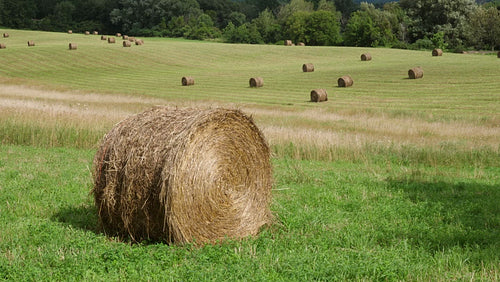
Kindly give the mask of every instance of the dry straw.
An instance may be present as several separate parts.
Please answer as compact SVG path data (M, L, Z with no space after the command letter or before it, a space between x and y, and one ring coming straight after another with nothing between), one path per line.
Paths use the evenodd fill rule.
M443 54L443 53L442 49L434 49L432 52L432 56L442 56Z
M128 39L130 42L134 42L135 41L135 37L128 37Z
M69 43L69 50L77 50L77 44L73 43Z
M311 102L321 102L328 101L327 93L326 89L314 89L316 90L312 90L310 94Z
M122 38L124 40L128 40L129 39L128 35L123 35Z
M135 42L136 45L143 45L144 43L145 42L141 39L136 39Z
M94 35L98 35L99 34L98 31L94 31L93 34Z
M9 36L9 34L7 33L3 33L3 37L6 38L10 37Z
M30 47L35 46L35 45L34 41L31 41L31 40L27 42L28 46Z
M114 37L108 37L108 43L115 43L116 41Z
M249 83L251 88L252 87L263 87L264 83L264 81L262 77L256 77L254 78L250 78Z
M117 124L104 138L94 158L93 165L94 187L92 191L102 227L107 234L139 242L143 240L163 241L169 243L193 243L199 245L218 242L227 238L237 239L258 234L260 228L273 220L269 207L271 198L272 173L269 148L261 132L250 118L237 110L217 109L185 109L158 107L128 118Z
M371 61L372 59L372 58L371 54L367 53L365 53L361 55L361 61Z
M125 41L127 40L123 41L123 47L131 47L131 42L129 41Z
M194 78L189 76L185 77L182 77L181 82L183 86L189 86L194 85Z
M101 40L107 40L107 37L103 35L101 35Z
M6 49L6 44L2 43L0 43L0 49Z
M305 46L305 43L301 42L300 42L296 45L301 46Z
M285 40L284 44L286 45L284 46L292 46L293 44L291 40Z
M420 67L414 67L408 71L408 75L410 79L416 79L423 78L423 69Z
M116 33L116 37L121 37L123 35L120 33Z
M85 35L90 35L90 32L89 31L85 31Z
M307 64L303 64L302 68L303 72L314 72L314 65L311 63L305 63Z
M347 75L340 77L338 80L338 87L349 87L353 85L353 79L348 75Z
M68 34L72 34L73 33L72 30L68 30Z

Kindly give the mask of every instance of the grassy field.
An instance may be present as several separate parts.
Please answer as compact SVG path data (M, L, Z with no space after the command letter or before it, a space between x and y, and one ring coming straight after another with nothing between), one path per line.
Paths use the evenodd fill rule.
M500 59L490 55L445 54L441 57L432 57L430 51L332 47L301 47L238 45L168 39L146 38L143 46L122 47L121 42L110 44L93 35L52 33L0 29L0 33L9 32L10 38L0 38L7 46L0 54L0 279L19 280L236 280L500 280L500 274L500 103ZM200 248L150 243L132 245L107 237L98 230L96 213L89 192L91 188L91 162L100 138L117 122L127 116L158 104L182 107L223 107L238 108L251 115L264 133L272 149L275 182L272 207L278 221L255 238ZM324 103L309 103L309 92L316 88L327 88L329 101ZM336 78L346 74L353 76L354 87L336 88ZM424 79L407 80L407 70L415 66L423 66ZM255 89L248 86L249 77L264 77L264 88ZM195 86L181 87L182 76L194 76ZM302 73L303 63L314 63L315 73ZM368 50L374 58L369 62L361 62L360 55ZM70 42L78 44L78 50L67 50ZM36 47L27 47L27 40L35 40Z

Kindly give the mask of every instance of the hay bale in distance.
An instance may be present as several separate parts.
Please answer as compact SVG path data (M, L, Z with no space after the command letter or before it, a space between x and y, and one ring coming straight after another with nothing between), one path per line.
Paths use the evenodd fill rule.
M500 50L497 54L497 57L500 58Z
M116 35L114 36L118 37L122 37L122 34L120 33L116 33Z
M77 44L73 43L69 43L69 50L77 50Z
M72 34L73 33L72 30L68 30L68 34Z
M105 35L101 35L101 40L107 40L107 37Z
M85 31L85 35L90 35L90 32L89 31Z
M250 87L254 87L258 88L259 87L263 87L264 83L264 81L262 77L257 77L253 78L250 78L249 82L250 86Z
M284 45L287 46L292 46L292 44L293 44L291 40L285 40Z
M36 45L35 44L34 41L31 40L27 42L28 46L28 47L32 47Z
M128 35L123 35L122 38L124 40L128 40L129 39Z
M3 37L5 38L9 38L7 37L11 36L7 33L3 33Z
M442 49L434 49L432 52L432 56L442 56L443 54L443 53Z
M326 89L313 89L310 94L311 102L321 102L328 101L327 93Z
M348 75L347 75L340 77L338 80L338 87L349 87L353 85L353 79Z
M189 86L194 85L194 78L189 76L185 77L182 77L181 82L183 86Z
M135 42L135 37L128 37L128 40L131 42Z
M296 44L299 46L305 46L305 43L304 42L300 42Z
M131 42L126 40L124 41L123 42L123 47L131 47Z
M6 44L2 43L0 43L0 49L6 49Z
M116 41L114 37L108 37L108 43L115 43Z
M135 42L136 45L143 45L144 43L145 42L141 39L136 39Z
M411 68L408 72L408 75L410 79L416 79L423 78L423 69L420 67L413 67L415 68Z
M305 63L307 64L303 64L302 68L303 72L314 72L314 65L311 63Z
M93 34L94 35L98 35L99 34L98 31L94 31Z
M361 61L368 61L372 60L372 58L371 54L367 53L365 53L361 55Z
M117 124L104 138L94 158L93 165L94 186L92 191L100 222L105 232L112 236L130 237L134 241L150 240L181 244L190 242L200 245L217 242L226 238L238 239L257 234L260 228L273 220L269 207L271 199L272 173L269 148L261 132L250 118L238 110L218 109L185 109L157 107L130 117Z

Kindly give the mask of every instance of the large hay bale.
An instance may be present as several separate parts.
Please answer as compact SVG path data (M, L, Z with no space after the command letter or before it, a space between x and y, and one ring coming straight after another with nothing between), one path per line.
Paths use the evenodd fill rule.
M432 52L432 56L442 56L443 54L443 53L442 49L434 49Z
M183 86L189 86L194 85L194 78L189 76L185 77L182 77L181 82Z
M131 42L127 40L123 41L123 47L131 47Z
M414 67L408 71L408 75L410 79L416 79L423 78L423 69L420 67Z
M303 64L302 68L303 72L314 72L314 65L311 63L305 63L307 64Z
M77 44L73 43L69 43L69 50L77 50Z
M372 60L372 58L371 54L367 53L365 53L361 55L361 61L368 61Z
M328 101L326 89L315 89L311 91L310 96L311 98L311 102L321 102Z
M292 46L292 44L293 44L291 40L285 40L284 45L287 46Z
M251 88L252 87L263 87L264 83L264 82L262 77L256 77L254 78L250 78L249 83Z
M340 77L338 80L338 87L349 87L353 85L353 79L348 75L347 75Z
M35 45L34 41L31 40L27 42L28 46L30 47L35 46Z
M143 45L144 43L145 42L141 39L136 39L135 42L136 45Z
M6 44L2 43L0 43L0 49L6 49Z
M92 191L102 227L107 234L130 238L134 241L150 240L181 244L191 242L197 244L212 243L228 238L241 238L257 234L261 227L271 222L272 216L269 208L271 197L272 173L270 162L270 151L264 137L251 118L237 110L217 109L185 109L158 107L128 118L117 124L104 138L94 158L93 167L94 187Z
M85 35L90 35L90 32L89 31L85 31Z
M108 43L111 43L112 44L116 42L115 38L113 37L108 37Z
M107 36L103 35L101 35L101 40L107 40Z
M10 37L9 36L9 34L7 33L3 33L3 37L6 38Z

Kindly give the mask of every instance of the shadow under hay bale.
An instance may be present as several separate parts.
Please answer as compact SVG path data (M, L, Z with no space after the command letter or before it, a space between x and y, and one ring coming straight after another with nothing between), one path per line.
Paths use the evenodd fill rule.
M372 58L371 54L367 53L365 53L361 55L361 61L371 61L372 59Z
M291 40L285 40L284 45L287 46L292 46L293 44Z
M442 56L443 54L443 53L442 49L434 49L432 52L432 56Z
M6 44L2 43L0 43L0 49L6 49Z
M31 40L27 42L28 46L31 47L35 46L35 45L34 41L31 41Z
M326 89L314 89L316 90L312 90L310 94L311 102L321 102L328 101Z
M108 43L115 43L116 41L114 37L108 37Z
M416 79L423 78L424 72L423 74L423 69L420 67L414 67L408 71L408 75L410 79Z
M3 33L3 37L5 38L9 38L7 37L11 36L7 33Z
M314 72L314 65L311 63L305 63L307 64L303 64L302 68L303 72Z
M343 76L338 79L338 87L349 87L353 85L353 79L348 75L344 76Z
M251 88L252 87L263 87L264 83L264 82L262 77L256 77L254 78L250 78L249 83Z
M183 86L189 86L194 85L194 78L189 76L185 77L182 77L181 82Z
M237 110L217 109L185 109L157 107L130 117L117 124L104 138L94 158L93 165L94 187L92 191L102 227L106 233L112 236L130 237L134 241L150 240L171 243L194 243L199 245L218 242L227 238L237 239L258 234L260 228L273 220L269 207L271 198L272 173L269 148L261 132L250 118Z
M69 50L77 50L77 44L73 43L69 43Z
M123 47L131 47L131 42L126 40L127 41L123 41Z

